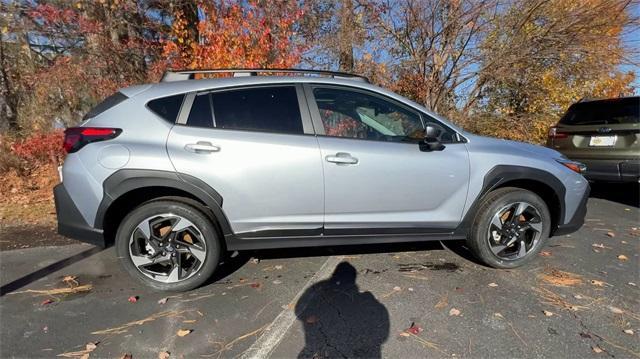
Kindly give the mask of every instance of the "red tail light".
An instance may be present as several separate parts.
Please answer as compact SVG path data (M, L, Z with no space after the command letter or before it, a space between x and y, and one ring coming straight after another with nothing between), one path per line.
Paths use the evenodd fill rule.
M563 132L559 132L557 128L555 127L551 127L548 132L548 136L549 138L558 139L567 138L568 136L568 134Z
M113 128L82 127L76 127L74 128L69 128L65 130L65 136L63 146L67 153L72 153L77 151L89 143L112 139L118 136L122 131L121 129Z

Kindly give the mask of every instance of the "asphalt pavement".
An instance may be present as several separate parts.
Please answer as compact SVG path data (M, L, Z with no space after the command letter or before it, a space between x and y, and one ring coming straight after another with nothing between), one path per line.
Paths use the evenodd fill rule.
M640 358L640 268L639 264L640 214L637 186L594 186L585 226L577 233L552 239L539 257L526 267L514 270L495 270L476 263L461 243L425 243L261 251L242 253L225 261L208 284L196 290L178 294L151 291L130 278L120 267L113 248L104 250L83 244L75 244L0 251L0 357L26 357L83 356L117 358L130 353L133 358L184 357L224 358L357 357L418 358L430 357L615 358Z

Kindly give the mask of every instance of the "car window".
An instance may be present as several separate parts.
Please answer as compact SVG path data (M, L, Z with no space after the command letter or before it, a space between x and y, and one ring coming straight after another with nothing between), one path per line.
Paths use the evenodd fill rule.
M173 123L175 122L184 98L183 94L177 95L161 98L150 101L147 104L148 108L161 117L167 121Z
M560 121L561 124L570 125L596 125L619 124L631 124L640 122L640 98L637 97L633 98L627 98L601 101L585 102L574 104L570 108Z
M198 94L195 98L193 103L186 123L188 126L201 127L213 127L213 119L211 109L210 94L206 93L204 94Z
M295 86L280 86L278 87L266 87L242 89L211 93L214 123L216 128L270 132L289 134L303 134L303 126Z
M325 135L329 136L400 142L421 140L424 136L424 129L422 121L419 115L383 98L358 91L332 88L315 88L313 92L324 128Z

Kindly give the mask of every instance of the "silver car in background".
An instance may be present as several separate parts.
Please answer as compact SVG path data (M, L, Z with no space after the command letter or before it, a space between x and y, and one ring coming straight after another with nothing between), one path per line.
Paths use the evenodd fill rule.
M63 182L54 189L60 234L103 246L114 245L127 272L156 289L178 291L196 288L211 276L226 251L272 248L345 245L438 240L465 240L480 261L495 268L515 268L534 258L550 236L572 233L583 224L590 186L580 173L585 167L548 148L470 134L408 99L369 83L366 79L350 74L323 71L250 69L240 70L176 71L166 73L162 82L124 88L93 109L79 127L67 129L64 146L68 153L62 171ZM194 80L197 73L229 72L234 76Z

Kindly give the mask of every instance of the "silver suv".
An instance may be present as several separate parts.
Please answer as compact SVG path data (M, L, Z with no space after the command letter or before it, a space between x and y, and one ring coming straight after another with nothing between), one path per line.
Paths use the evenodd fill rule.
M590 186L580 173L585 167L545 147L472 135L408 99L368 83L367 79L344 73L298 70L212 70L168 72L160 83L124 88L93 109L79 127L66 129L64 146L68 154L61 172L63 182L54 188L60 234L103 246L114 244L126 271L146 284L160 290L189 290L201 284L212 275L225 251L308 246L326 246L440 240L464 240L483 263L496 268L515 268L534 258L550 236L570 233L582 226ZM234 77L193 80L195 73L230 72Z

